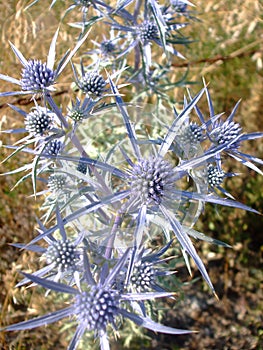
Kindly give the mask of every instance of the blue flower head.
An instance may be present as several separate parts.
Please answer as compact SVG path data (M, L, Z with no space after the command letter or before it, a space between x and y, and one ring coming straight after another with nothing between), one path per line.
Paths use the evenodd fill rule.
M86 331L93 331L100 341L100 346L102 350L106 350L110 349L107 333L107 328L110 323L114 330L116 327L116 318L128 318L138 325L154 331L172 334L184 334L191 333L191 331L177 329L165 326L155 322L147 316L139 314L136 310L132 311L134 303L139 301L171 296L173 294L164 292L148 293L121 293L113 287L116 276L122 269L127 259L129 251L126 251L116 265L109 272L107 264L104 264L97 282L93 278L88 256L84 253L84 280L80 290L61 283L55 282L32 275L24 273L24 275L27 279L48 289L58 292L66 293L72 296L72 300L70 306L61 310L42 316L6 327L5 330L11 331L35 328L44 325L57 321L63 318L68 317L75 319L77 323L77 329L67 349L72 350L76 349L82 337Z
M56 47L56 43L58 35L58 30L57 30L51 42L47 59L47 62L42 62L41 60L31 59L27 60L20 51L20 50L10 43L12 49L14 53L19 60L23 67L21 76L22 75L20 80L1 74L0 75L0 79L4 80L17 85L21 87L21 91L1 92L0 96L20 95L25 94L32 94L34 95L39 93L46 95L53 91L56 80L75 53L85 40L88 34L85 35L82 39L78 41L75 47L72 51L68 51L62 58L58 64L56 70L54 67L55 63Z

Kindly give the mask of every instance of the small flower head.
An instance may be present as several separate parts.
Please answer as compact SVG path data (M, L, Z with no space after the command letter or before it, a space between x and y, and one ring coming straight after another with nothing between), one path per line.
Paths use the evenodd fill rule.
M49 177L48 182L48 186L51 192L55 193L59 192L64 189L67 181L67 176L63 174L51 174Z
M114 291L105 287L92 286L90 291L84 292L76 296L75 307L75 313L77 317L79 323L85 325L86 329L90 331L93 330L99 333L101 331L105 332L107 324L110 323L114 324L114 319L118 312L119 298L117 292Z
M76 271L76 265L79 260L79 254L78 254L75 246L72 242L67 239L66 240L54 241L48 248L45 254L47 259L48 264L52 264L54 263L56 268L61 271L64 272L68 272L68 270Z
M102 54L106 56L111 54L114 53L115 49L116 49L114 43L113 44L112 40L105 40L101 42L100 46L100 50Z
M34 136L42 136L46 130L47 131L50 128L52 120L51 116L52 114L50 111L45 108L39 106L34 109L28 114L27 115L25 119L25 128L28 132Z
M81 109L76 107L77 108L73 108L68 112L67 116L74 120L75 121L80 121L84 119L85 118L85 114L84 113Z
M139 262L135 264L132 275L130 281L131 284L134 289L139 292L143 292L148 291L152 289L152 285L155 284L155 279L156 275L155 270L152 265L149 262L145 261L143 262Z
M71 102L71 107L68 108L68 112L67 117L71 118L72 119L76 122L80 121L88 117L89 113L91 109L90 98L89 99L88 97L84 99L82 103L81 103L80 99L77 98L75 103L73 102Z
M221 125L213 131L211 132L212 140L219 145L222 145L227 143L234 139L240 135L242 129L239 124L232 121L230 122L226 122ZM233 144L229 146L236 147L236 143Z
M183 127L178 136L179 142L183 143L184 144L196 144L200 142L202 140L203 136L202 128L197 124L193 122L192 122L184 127Z
M79 81L79 88L85 93L91 94L92 95L101 96L104 91L106 84L105 80L104 79L101 75L94 71L92 72L87 72Z
M82 173L85 175L87 172L87 164L84 163L80 161L77 166L77 171L81 172Z
M43 63L39 60L29 60L28 63L24 69L23 67L21 82L21 89L27 91L41 92L45 89L53 84L55 79L55 75L54 71L47 67L46 63Z
M132 190L133 195L140 199L141 203L146 203L153 202L157 204L160 204L165 193L169 191L172 187L174 183L174 173L172 165L167 161L161 158L152 157L148 159L142 159L132 168L130 176L130 186Z
M213 187L217 187L221 185L223 181L226 176L225 172L219 169L215 166L211 164L209 164L207 171L207 177L209 186Z
M159 33L157 25L155 23L147 21L145 21L139 28L139 35L142 42L144 44L148 43L148 42L158 38L159 37Z
M56 156L60 151L62 147L62 142L60 140L54 139L56 140L51 140L47 145L44 152L49 155Z

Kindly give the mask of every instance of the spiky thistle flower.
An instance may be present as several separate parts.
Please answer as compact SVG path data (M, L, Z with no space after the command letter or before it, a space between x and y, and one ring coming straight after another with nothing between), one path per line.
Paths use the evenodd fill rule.
M115 52L116 48L115 44L114 44L113 40L103 40L100 44L100 52L104 55L106 56L111 55Z
M54 193L58 193L62 191L66 187L67 179L67 175L63 174L56 173L52 174L51 174L48 179L48 186L51 192Z
M29 60L25 68L23 68L21 82L21 89L25 91L31 91L40 92L44 90L54 84L55 78L55 72L49 68L48 68L46 63L43 63L39 60Z
M100 97L105 91L106 82L102 76L96 70L90 71L85 71L85 69L81 61L81 76L79 77L74 66L75 65L72 65L73 71L77 86L78 86L81 91L91 96Z
M51 126L52 120L54 116L54 115L51 111L46 108L40 106L36 106L38 107L33 108L31 112L26 115L25 122L25 128L31 135L36 136L42 136Z
M236 123L232 121L226 121L223 123L219 121L218 121L213 124L213 128L209 134L209 136L212 142L216 144L221 145L229 143L233 140L238 138L241 134L242 128L241 128L239 123ZM238 140L237 142L233 143L230 144L229 148L231 149L238 148L239 144Z
M207 168L207 177L209 186L213 187L217 187L221 185L222 184L225 177L226 177L226 173L220 169L217 168L219 167L212 165L214 164L209 164Z
M66 230L62 221L61 215L57 206L56 211L56 216L59 227L59 237L55 238L51 236L43 238L48 245L47 247L36 245L21 244L19 243L13 244L13 246L27 250L29 250L41 255L40 260L44 260L47 264L42 268L34 272L32 276L43 277L50 280L66 280L73 284L79 285L80 278L83 274L82 261L82 254L79 246L80 246L84 235L80 234L75 240L68 238ZM17 284L17 287L22 286L29 283L31 279L25 278ZM43 233L47 231L42 222L38 220L39 228L39 232Z
M62 141L56 139L48 142L44 150L45 154L52 155L50 156L55 156L61 151L62 147Z
M18 48L16 48L11 42L10 45L14 53L21 63L23 67L21 76L20 80L10 77L6 75L0 74L0 79L4 80L17 85L21 87L21 91L1 92L0 96L20 95L25 94L35 94L40 93L46 96L52 91L54 91L53 85L55 84L56 80L75 53L85 40L87 36L87 34L80 40L78 42L75 47L71 52L67 52L62 58L59 63L56 69L54 68L55 62L56 47L56 43L58 35L58 30L57 30L51 42L47 59L47 62L43 62L40 60L35 59L31 59L27 60L23 55Z
M83 120L89 117L89 115L94 105L93 101L88 97L86 96L82 102L81 101L77 96L75 104L72 100L71 105L71 107L68 107L68 111L67 116L68 117L72 119L76 122L82 121Z
M76 264L79 258L78 257L75 246L70 240L66 239L67 240L57 241L55 242L49 246L45 254L47 259L48 264L54 264L56 268L62 271L64 271L75 270Z
M182 146L188 144L197 144L201 142L203 138L203 132L202 127L200 127L197 123L193 122L191 122L187 125L183 126L181 130L180 130L176 139L176 142L180 143Z
M145 9L143 17L136 18L136 22L124 13L123 16L125 20L125 25L117 23L116 19L112 19L111 27L120 32L120 36L126 38L126 45L122 48L118 58L126 55L133 50L137 50L138 54L140 53L139 47L141 49L142 55L141 60L147 65L144 74L148 72L152 62L151 45L153 42L163 49L165 55L168 52L179 57L184 58L182 54L175 50L172 44L174 39L176 39L175 32L184 27L186 25L176 23L170 19L167 21L163 15L157 2L152 1ZM183 40L181 42L183 45Z
M6 327L5 330L12 331L27 329L31 329L54 322L66 317L70 317L75 319L78 325L75 333L67 349L72 350L76 349L83 335L87 331L93 331L100 341L100 346L102 350L110 350L109 341L107 335L107 328L110 324L114 329L116 328L115 321L116 317L122 317L130 319L138 325L154 331L172 334L184 334L191 333L191 331L177 329L165 326L155 322L150 317L133 312L128 311L127 308L133 309L132 302L147 300L163 297L168 297L172 295L171 293L162 292L150 293L122 293L113 288L114 281L117 275L123 267L128 257L128 251L126 251L118 262L106 276L107 264L104 264L101 274L97 283L92 276L92 273L87 255L84 253L84 280L80 291L65 284L55 282L32 275L24 273L23 274L27 279L45 288L59 292L66 293L73 296L70 306L61 310L42 316Z
M234 117L237 111L240 101L237 102L230 114L225 120L223 117L223 113L219 114L215 113L211 96L207 87L205 89L210 116L207 121L200 110L196 105L195 110L205 130L207 138L212 142L210 149L213 149L219 146L223 146L222 152L218 153L214 160L215 160L220 168L221 164L221 158L220 154L222 153L226 154L262 175L263 173L254 163L263 165L263 161L258 158L240 151L243 142L245 141L257 139L263 137L263 132L242 133L242 128L239 123L234 122Z
M138 30L140 39L144 45L150 41L152 41L159 38L159 32L158 27L155 22L145 21L140 25Z
M166 269L161 265L166 261L172 257L165 258L161 258L163 254L167 252L167 251L171 245L172 241L171 241L157 252L151 252L144 248L140 249L136 257L136 263L134 264L134 268L131 275L128 287L137 292L145 292L154 290L159 292L164 290L158 283L158 278L161 276L168 276L175 273Z
M122 150L124 157L128 164L124 171L104 162L86 157L81 158L82 162L117 177L119 182L123 181L124 190L118 190L114 193L107 191L105 196L96 197L95 202L89 202L65 218L65 222L77 221L82 216L99 210L108 205L116 206L118 204L118 214L115 219L116 223L110 231L110 239L102 243L106 246L107 256L110 257L115 244L118 228L125 219L125 215L129 216L131 222L132 242L128 242L134 247L128 274L131 275L136 262L136 256L144 231L149 229L150 222L165 231L173 232L181 245L184 256L187 260L186 252L192 257L210 288L215 291L202 261L196 251L188 234L189 230L184 225L184 221L188 214L188 206L195 205L191 209L191 224L200 215L206 202L228 206L257 212L247 206L233 200L219 197L216 193L207 195L207 175L199 172L201 167L205 171L207 161L213 161L217 154L225 150L228 144L215 147L193 157L185 158L181 161L173 145L178 134L189 118L189 114L194 108L206 90L205 88L192 99L190 103L186 103L181 113L177 115L162 140L149 141L143 144L149 145L150 149L146 156L143 155L137 135L121 97L114 83L109 79L116 104L121 114L127 133L132 154L131 158ZM190 177L194 184L187 189L180 184L185 178L187 184ZM50 234L56 230L56 225L48 230L45 235ZM169 159L168 152L174 152L173 157ZM42 238L40 234L32 243ZM202 239L206 239L204 235L198 235ZM71 159L79 163L79 159ZM178 159L177 163L174 158Z
M169 197L169 194L173 188L176 180L176 175L171 164L164 159L156 157L151 157L148 159L140 159L137 164L136 162L130 172L130 178L129 178L132 194L136 200L139 200L139 205L142 205L152 203L160 204L163 198Z

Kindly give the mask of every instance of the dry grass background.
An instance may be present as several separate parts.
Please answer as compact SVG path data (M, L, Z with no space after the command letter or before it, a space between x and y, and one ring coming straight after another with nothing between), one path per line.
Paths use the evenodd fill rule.
M221 350L230 349L237 350L262 349L262 317L263 307L262 284L263 276L261 268L263 247L262 230L262 218L251 214L225 209L220 210L220 217L209 208L199 227L212 236L228 242L235 248L231 250L221 250L202 244L202 249L208 265L210 273L220 296L219 303L210 297L201 282L185 291L185 299L179 306L174 305L167 316L167 320L179 327L189 327L200 330L199 334L186 338L171 338L160 335L153 337L153 341L144 343L133 343L131 349L207 349ZM196 2L199 22L195 22L186 29L197 41L183 52L187 61L174 60L174 75L182 75L188 65L190 69L188 79L198 83L194 90L200 90L202 76L210 83L210 91L215 102L215 110L219 113L224 111L228 114L238 99L243 98L238 113L239 121L247 132L263 130L263 70L262 66L263 54L263 10L261 1L253 0L201 0ZM27 270L34 269L36 265L33 254L20 252L7 244L13 242L29 242L33 237L37 203L27 195L32 192L31 184L27 181L11 192L9 191L19 177L0 177L0 311L2 324L10 324L40 314L56 309L51 296L45 297L36 290L14 289L14 285L19 281L18 270ZM47 5L52 1L42 0L28 12L22 11L30 1L0 1L0 33L1 37L0 50L0 72L19 78L21 67L11 51L7 40L12 41L27 57L45 59L51 39L60 22L61 15L67 7L69 1L57 3L50 13ZM60 330L60 325L25 332L0 334L0 350L15 350L30 349L45 350L66 348L66 341ZM243 176L229 187L240 200L262 211L263 197L263 180L253 172L242 168ZM12 97L0 100L0 121L3 129L21 125L21 120L6 107L6 101L19 105L28 105L29 101L23 98ZM74 43L76 33L63 22L60 26L58 58ZM25 154L0 166L0 173L23 164L28 160ZM263 142L256 141L247 146L246 150L263 158ZM58 87L58 91L68 91L71 74L70 68ZM7 83L1 82L0 91L7 91L9 87ZM175 90L174 95L179 101L182 96L182 90ZM58 97L62 103L68 99L67 93L63 93ZM9 137L1 135L1 143L11 143ZM0 154L1 159L7 156L8 151L1 147ZM114 349L122 349L121 345L116 344ZM73 15L80 16L77 10Z

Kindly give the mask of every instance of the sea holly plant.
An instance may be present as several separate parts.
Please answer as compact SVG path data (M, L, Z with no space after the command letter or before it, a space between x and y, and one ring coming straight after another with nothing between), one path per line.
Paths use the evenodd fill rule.
M169 68L174 59L182 59L175 46L189 44L190 40L179 33L192 18L192 4L188 1L168 1L162 6L156 0L135 1L128 0L107 3L102 1L74 1L64 15L78 7L83 10L83 22L72 25L81 31L72 51L68 50L57 65L55 65L59 34L58 29L51 41L47 62L27 58L11 43L11 48L22 65L21 80L0 73L0 79L19 86L21 91L0 92L0 97L30 94L34 105L29 109L22 109L13 103L8 106L24 120L23 128L4 130L7 134L23 134L14 145L4 145L13 152L4 160L7 161L21 152L29 153L33 161L3 175L23 174L17 184L31 178L33 185L33 194L39 203L41 216L37 221L37 233L31 242L14 243L13 247L34 252L44 266L31 273L22 272L23 279L16 286L44 287L44 293L54 293L54 302L60 299L56 295L61 292L68 306L57 311L4 327L2 331L15 331L35 328L61 320L77 326L67 349L77 349L87 333L92 333L99 342L101 349L108 350L112 339L125 329L125 319L149 330L178 336L186 333L189 337L193 331L166 326L155 320L155 313L148 310L156 310L166 297L175 302L178 290L166 290L164 280L179 278L169 266L170 261L183 261L190 274L193 266L197 268L212 292L216 296L215 289L200 254L195 247L195 239L226 247L230 246L193 228L201 218L207 204L236 208L258 214L256 210L236 200L224 187L224 182L240 174L227 171L227 158L237 161L262 175L260 168L263 161L255 156L242 152L242 142L262 138L262 132L245 133L238 121L234 121L238 110L239 101L227 117L220 111L216 114L207 84L196 94L187 89L179 111L172 103L171 91L177 87L176 83L169 83ZM66 103L60 104L53 94L67 64L72 70L72 80L68 84L72 89ZM89 40L98 23L111 30L109 39L104 32L100 40ZM202 99L208 103L209 117L201 108ZM156 104L150 106L148 102L153 93L157 95ZM98 49L86 48L90 43L97 44ZM153 242L158 242L156 249L152 249ZM87 53L81 54L83 44ZM50 8L58 5L53 0ZM38 1L32 1L31 5L37 5ZM128 99L135 91L134 98Z

